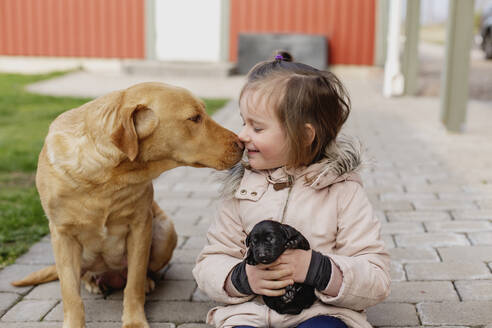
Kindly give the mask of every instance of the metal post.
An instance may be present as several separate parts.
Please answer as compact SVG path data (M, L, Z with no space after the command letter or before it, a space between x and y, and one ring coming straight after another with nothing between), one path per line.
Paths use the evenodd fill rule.
M388 34L388 43L386 60L384 70L383 95L387 97L403 95L404 81L400 66L400 35L401 13L401 4L402 0L392 0L390 3Z
M389 0L378 0L377 3L376 31L376 35L374 57L374 65L382 67L385 64L387 48L387 44L389 7Z
M224 62L229 62L229 54L230 20L230 0L221 0L221 14L220 21L221 19L220 52L220 60Z
M449 131L458 132L463 132L466 118L466 109L468 97L468 79L469 71L470 51L473 35L474 0L449 0L449 12L447 24L446 49L446 57L442 76L441 103L441 120Z
M404 77L404 93L408 95L415 95L418 90L418 47L419 41L420 19L420 0L407 0L406 4L405 39L405 43L402 62L402 69Z
M145 56L147 60L156 60L156 36L155 15L156 9L155 0L145 0Z

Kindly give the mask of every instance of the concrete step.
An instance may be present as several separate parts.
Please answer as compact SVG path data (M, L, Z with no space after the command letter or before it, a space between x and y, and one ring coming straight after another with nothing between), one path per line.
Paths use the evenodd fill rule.
M211 62L187 62L171 61L143 60L125 60L122 64L122 71L129 74L142 75L152 75L176 77L226 77L232 74L235 68L235 63L227 62L219 62L215 63Z

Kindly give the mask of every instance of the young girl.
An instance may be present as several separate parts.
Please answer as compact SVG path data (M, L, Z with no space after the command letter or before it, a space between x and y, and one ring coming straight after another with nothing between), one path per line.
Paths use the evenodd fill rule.
M208 314L207 323L220 327L370 327L363 310L382 301L390 292L389 257L380 238L380 225L364 191L358 171L361 163L359 144L337 135L349 115L350 102L342 84L332 73L318 70L310 66L290 61L290 55L284 53L276 56L274 60L260 63L250 70L247 81L240 94L240 113L244 123L239 136L247 151L248 162L235 167L224 187L231 192L223 197L218 213L207 234L208 242L199 256L193 273L200 289L213 299L228 305L213 308ZM272 219L292 226L302 233L310 243L311 250L288 249L273 264L250 266L244 260L246 253L245 239L255 224L266 219ZM296 282L314 285L317 301L298 315L280 314L265 305L260 295L275 296L283 295L285 287Z

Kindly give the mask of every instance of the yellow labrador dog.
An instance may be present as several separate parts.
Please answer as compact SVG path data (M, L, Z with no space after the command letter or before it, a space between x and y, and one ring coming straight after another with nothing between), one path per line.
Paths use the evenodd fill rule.
M170 259L177 240L173 224L153 200L152 180L165 171L180 166L209 167L220 170L229 168L241 159L242 146L235 134L214 122L205 112L203 102L184 89L160 83L142 83L121 91L110 93L60 115L51 125L39 158L36 183L44 210L48 218L56 265L40 270L13 284L17 286L38 284L59 278L64 310L64 328L85 327L84 309L80 294L81 276L88 277L113 272L126 273L122 317L123 327L149 327L144 313L145 291L149 288L146 273L159 271Z

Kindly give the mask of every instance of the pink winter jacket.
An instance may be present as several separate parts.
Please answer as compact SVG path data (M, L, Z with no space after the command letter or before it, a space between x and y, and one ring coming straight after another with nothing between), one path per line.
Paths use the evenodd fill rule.
M217 214L207 233L207 243L198 258L193 273L200 289L212 299L227 305L212 308L207 315L207 323L219 327L232 327L238 325L248 325L258 327L293 327L314 316L328 315L340 318L350 327L371 327L366 318L365 309L380 302L388 296L390 289L389 256L380 237L380 224L364 191L357 171L360 166L360 148L357 143L340 139L326 151L326 158L320 162L301 169L291 170L280 168L273 171L254 171L240 166L236 167L225 184L225 189L229 189L230 196L224 195ZM231 294L226 291L226 285L230 286L228 276L234 266L243 260L246 253L245 238L255 224L264 219L273 219L293 226L307 238L312 249L330 257L339 270L332 271L342 273L342 284L336 297L327 295L330 283L324 291L314 291L319 299L309 308L296 315L281 315L267 307L259 296L251 295ZM289 176L293 182L291 187L275 190L274 184L288 182Z

